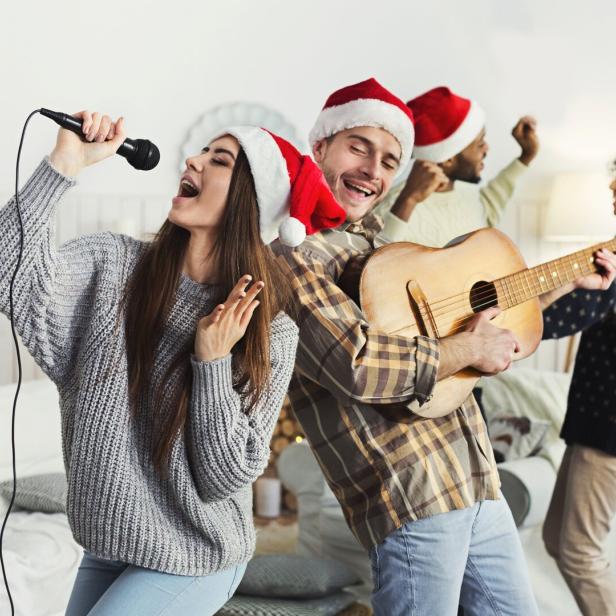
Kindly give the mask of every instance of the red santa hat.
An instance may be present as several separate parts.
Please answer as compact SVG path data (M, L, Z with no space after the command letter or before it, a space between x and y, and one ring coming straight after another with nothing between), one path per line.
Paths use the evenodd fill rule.
M373 77L364 81L339 89L329 96L309 135L309 140L311 147L317 142L344 130L361 126L371 126L385 129L396 138L401 147L402 153L400 168L404 168L412 153L414 136L413 115L408 106L377 82Z
M224 129L218 136L229 134L236 138L247 156L254 181L259 209L260 229L263 242L268 244L278 237L283 244L294 247L300 245L306 236L323 229L337 227L345 221L346 213L335 199L321 171L310 157L302 154L286 140L262 128L251 126L237 126Z
M412 110L415 120L415 145L412 157L438 163L443 162L456 155L468 146L479 134L485 123L485 114L476 102L456 95L449 88L441 86L433 89L407 102L407 106Z

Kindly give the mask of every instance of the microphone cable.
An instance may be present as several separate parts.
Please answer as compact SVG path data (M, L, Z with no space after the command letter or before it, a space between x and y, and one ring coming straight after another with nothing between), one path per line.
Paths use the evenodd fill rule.
M29 114L23 127L17 155L15 177L15 203L19 224L19 248L17 262L11 280L9 290L9 315L18 368L18 376L12 411L11 430L11 442L12 462L13 484L12 495L0 532L0 561L4 582L11 608L11 616L15 616L15 609L9 586L3 554L3 541L5 528L15 499L17 483L16 464L15 427L16 407L22 381L22 366L18 340L14 320L14 286L22 261L24 237L24 229L19 200L19 172L21 152L27 127L30 120L35 114L40 113L40 108Z

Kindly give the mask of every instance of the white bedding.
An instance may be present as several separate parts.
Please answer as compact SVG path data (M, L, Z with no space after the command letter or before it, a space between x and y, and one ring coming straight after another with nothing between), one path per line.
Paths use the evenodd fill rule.
M17 616L60 616L64 613L82 552L72 537L65 514L58 513L52 514L12 510L4 537L4 559ZM18 478L40 473L64 472L61 449L60 416L57 391L49 380L25 382L22 386L16 416L16 450ZM14 385L0 386L0 481L11 479L10 427ZM10 614L10 608L4 585L0 578L0 615ZM0 514L3 519L7 503L0 499Z
M65 514L61 513L50 514L46 513L20 511L11 513L5 536L5 544L4 555L16 616L63 616L82 554L82 548L73 540ZM10 607L3 583L0 592L0 614L10 614Z

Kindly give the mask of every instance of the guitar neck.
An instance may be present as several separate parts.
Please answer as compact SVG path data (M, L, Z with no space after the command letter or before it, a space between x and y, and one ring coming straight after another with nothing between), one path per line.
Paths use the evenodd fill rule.
M499 300L499 306L504 309L512 307L545 293L561 287L583 276L597 271L593 254L602 247L616 253L616 238L609 241L597 244L571 254L519 272L501 278L494 281Z

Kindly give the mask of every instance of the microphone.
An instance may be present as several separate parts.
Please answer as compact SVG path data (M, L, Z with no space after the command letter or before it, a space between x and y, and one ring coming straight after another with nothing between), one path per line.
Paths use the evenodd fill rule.
M116 153L124 157L135 169L142 170L151 170L157 165L160 159L160 152L156 145L148 140L142 139L131 139L127 138L119 148ZM82 125L82 120L77 119L68 114L52 111L48 109L42 108L39 110L42 115L55 121L58 125L75 133L83 138Z

